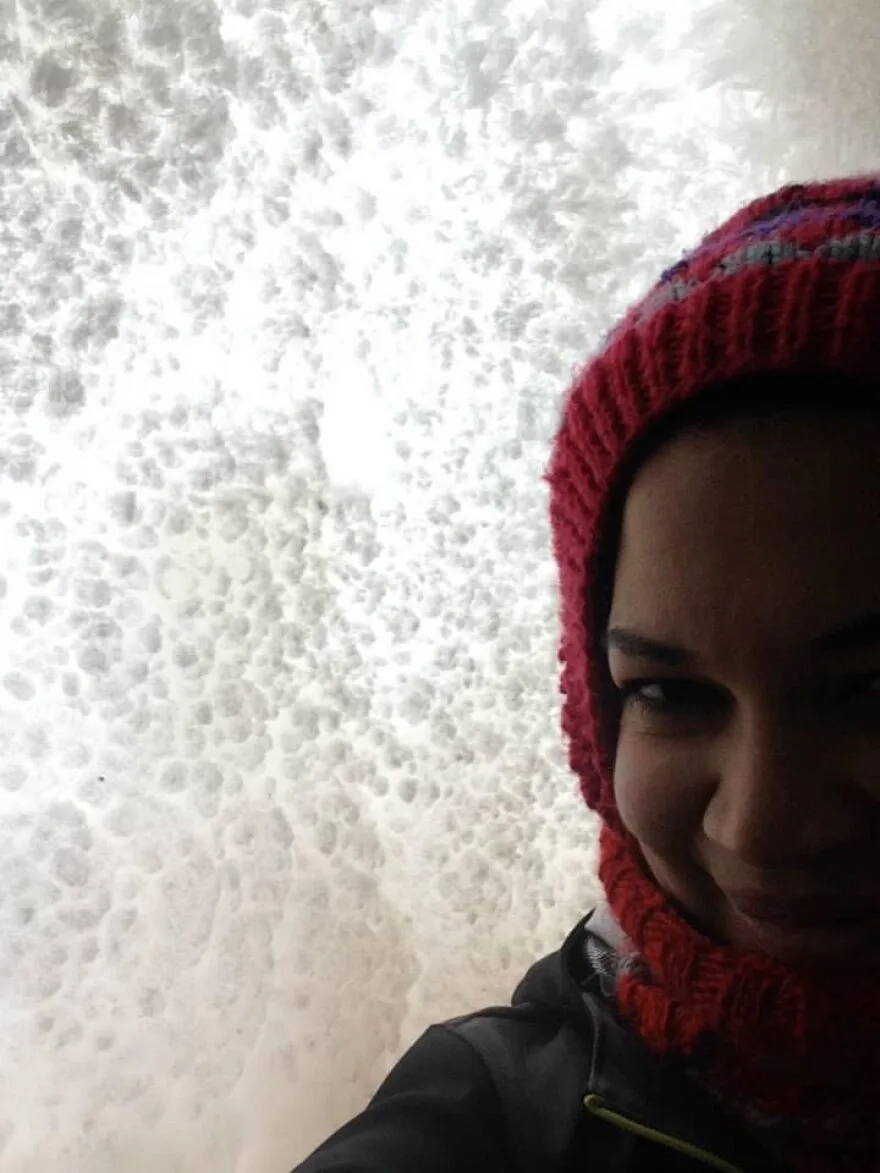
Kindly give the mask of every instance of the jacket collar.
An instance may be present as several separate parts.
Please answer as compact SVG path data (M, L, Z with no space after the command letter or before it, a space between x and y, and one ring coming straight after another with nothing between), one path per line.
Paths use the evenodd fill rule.
M647 1129L675 1139L685 1145L715 1155L727 1164L754 1173L779 1173L783 1166L738 1125L728 1120L703 1088L680 1067L652 1055L618 1019L612 1002L602 994L597 974L589 969L584 950L586 935L595 935L605 946L618 951L627 943L606 906L601 906L578 924L564 944L560 954L565 1003L588 1017L593 1044L587 1095L599 1096L608 1109Z

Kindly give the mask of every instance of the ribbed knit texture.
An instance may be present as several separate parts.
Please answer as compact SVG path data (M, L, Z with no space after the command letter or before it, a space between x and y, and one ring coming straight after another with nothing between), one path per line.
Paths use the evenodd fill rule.
M880 1168L880 1128L874 1103L880 1080L880 971L845 974L798 973L759 955L746 955L712 943L683 921L644 870L615 809L612 780L617 715L607 696L598 582L602 527L623 461L647 426L679 403L723 382L758 373L827 372L880 384L880 176L789 187L746 207L705 238L698 248L664 273L657 285L628 313L572 384L548 472L552 531L560 583L563 720L570 758L586 802L604 819L600 871L610 905L652 978L640 978L638 969L620 982L620 1011L653 1051L688 1055L733 1113L755 1112L790 1119L801 1139L794 1159L803 1171Z
M791 1155L803 1172L880 1169L876 1089L880 1088L880 994L877 969L800 973L759 954L737 954L716 945L686 924L643 870L627 837L606 826L603 832L600 872L610 906L651 977L644 981L635 967L621 978L616 994L620 1011L653 1053L686 1056L733 1115L788 1121L797 1140Z

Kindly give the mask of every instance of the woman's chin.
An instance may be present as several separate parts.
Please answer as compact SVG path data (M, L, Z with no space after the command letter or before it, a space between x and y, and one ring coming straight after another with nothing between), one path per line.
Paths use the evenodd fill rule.
M839 922L795 923L764 919L733 909L730 918L729 940L732 945L744 951L761 953L778 962L794 968L815 969L865 968L880 963L880 917Z

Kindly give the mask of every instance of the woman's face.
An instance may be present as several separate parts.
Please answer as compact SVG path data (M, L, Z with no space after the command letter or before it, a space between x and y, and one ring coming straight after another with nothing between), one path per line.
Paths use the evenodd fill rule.
M614 789L623 821L638 842L655 879L710 937L796 965L821 966L880 962L880 423L861 415L834 419L790 414L680 435L644 464L627 497L607 636L610 674L623 695Z

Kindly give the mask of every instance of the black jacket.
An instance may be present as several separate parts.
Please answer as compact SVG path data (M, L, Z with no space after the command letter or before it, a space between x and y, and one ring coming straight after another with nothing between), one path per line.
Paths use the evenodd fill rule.
M589 916L573 930L562 949L534 965L514 994L511 1007L492 1008L429 1028L396 1065L364 1112L334 1135L293 1173L638 1173L705 1173L706 1168L728 1173L785 1173L786 1169L748 1134L728 1120L695 1082L675 1066L655 1059L615 1018L613 1006L587 961L583 942L590 931Z

